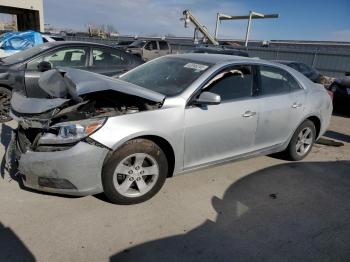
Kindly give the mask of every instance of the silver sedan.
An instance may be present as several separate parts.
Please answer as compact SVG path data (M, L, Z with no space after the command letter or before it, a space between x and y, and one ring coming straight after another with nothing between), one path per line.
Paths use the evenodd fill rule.
M50 95L50 99L33 99L14 93L12 101L12 116L19 124L12 141L16 146L16 160L26 186L43 191L75 195L85 195L103 192L113 203L132 204L147 200L158 192L168 177L211 165L244 158L281 152L290 160L301 160L309 153L314 143L328 127L332 110L331 98L322 86L314 83L290 67L257 59L211 54L185 54L161 57L142 65L115 79L73 69L62 69L44 73L39 82L41 88Z

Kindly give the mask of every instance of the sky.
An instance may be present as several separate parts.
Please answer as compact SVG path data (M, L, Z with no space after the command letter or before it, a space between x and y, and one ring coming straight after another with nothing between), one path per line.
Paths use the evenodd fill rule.
M184 28L184 23L180 20L183 10L190 9L200 22L208 28L209 32L214 33L217 12L229 15L248 15L250 10L262 13L278 13L281 17L277 19L258 19L253 21L250 39L265 40L318 40L341 41L350 41L350 0L269 0L176 0L58 0L44 0L44 11L45 23L63 29L86 30L88 24L98 25L103 24L111 24L121 35L134 35L163 36L169 34L179 36L193 36L193 27ZM245 37L247 21L222 21L219 33L219 38L241 39Z

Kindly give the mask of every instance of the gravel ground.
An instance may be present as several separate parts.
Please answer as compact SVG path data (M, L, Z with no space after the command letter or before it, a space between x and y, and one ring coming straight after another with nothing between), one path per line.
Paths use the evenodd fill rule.
M147 202L132 206L119 206L108 203L102 195L76 198L57 196L27 191L19 188L18 182L11 180L5 173L0 178L0 261L265 261L350 261L350 118L333 116L330 128L321 144L316 144L311 153L303 162L289 162L270 157L260 157L215 167L168 179L160 193ZM10 123L1 126L1 143L0 154L4 154L4 150L9 139ZM342 147L329 146L330 139L344 143Z

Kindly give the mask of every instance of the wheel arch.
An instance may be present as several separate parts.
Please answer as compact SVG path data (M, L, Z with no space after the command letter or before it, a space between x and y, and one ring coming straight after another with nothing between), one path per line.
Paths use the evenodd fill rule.
M0 87L7 89L11 91L12 91L12 87L8 85L4 84L0 84Z
M175 153L173 148L171 144L165 139L159 136L153 135L145 135L143 136L142 136L134 138L135 139L147 139L155 143L156 144L163 150L168 162L168 172L167 177L172 177L173 175L174 170L175 166Z
M309 121L313 122L314 125L316 130L316 139L317 139L320 133L321 129L321 121L319 117L314 115L308 117L304 120L311 120Z
M168 140L161 136L152 134L141 134L130 137L129 137L120 143L115 147L113 149L111 148L110 154L107 155L104 161L105 164L111 155L111 153L116 151L126 143L129 141L137 139L146 139L151 141L158 145L163 151L167 159L168 163L168 172L167 177L172 177L175 169L176 160L175 156L175 152L173 147L171 143Z

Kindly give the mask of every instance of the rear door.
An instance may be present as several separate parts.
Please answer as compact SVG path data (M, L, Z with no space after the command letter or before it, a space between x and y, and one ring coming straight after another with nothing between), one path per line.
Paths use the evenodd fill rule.
M257 101L259 104L259 119L255 142L257 149L267 148L276 146L282 143L286 142L302 119L306 98L304 91L294 77L284 70L276 67L268 66L260 66L258 71L259 73L259 93Z
M113 76L121 74L128 70L129 62L126 55L121 51L107 48L99 47L92 47L90 62L90 65L88 69L90 71L108 76Z
M87 60L88 48L83 46L76 46L72 47L66 47L57 49L41 55L28 62L26 66L25 75L25 84L28 97L42 97L47 95L44 91L39 88L38 84L38 80L41 74L41 73L38 69L38 64L43 61L47 61L51 64L52 68L61 67L70 67L77 68L86 69L87 65Z

